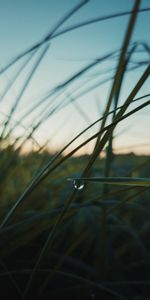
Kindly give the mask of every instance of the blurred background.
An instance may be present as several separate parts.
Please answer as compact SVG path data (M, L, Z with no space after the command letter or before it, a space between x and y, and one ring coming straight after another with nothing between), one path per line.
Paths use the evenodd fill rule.
M95 0L89 1L78 10L55 31L52 39L38 48L17 59L11 66L1 73L0 93L1 97L0 104L1 136L5 137L11 132L9 143L14 143L14 139L18 138L15 147L22 145L20 150L24 153L31 150L35 150L44 145L52 152L56 151L61 148L70 140L100 117L104 112L112 84L119 55L129 19L129 14L135 1L116 1L104 1ZM22 2L18 0L10 1L1 1L0 18L0 25L1 47L0 67L1 71L16 57L44 39L66 13L80 2L73 0L54 1L50 0L37 1L33 0ZM150 59L149 36L149 28L150 24L149 11L143 11L138 14L129 49L136 45L129 62L120 93L118 105L123 104L135 84L139 79ZM149 106L119 124L115 130L113 148L116 153L124 153L133 152L137 154L149 154L150 150L149 119ZM87 132L81 136L73 146L80 144L99 129L99 122ZM92 141L78 151L76 155L92 153L95 142ZM136 98L149 93L149 78L139 92ZM149 0L142 0L140 9L149 8ZM103 20L107 15L112 17ZM137 101L131 106L136 107ZM123 12L122 16L115 15ZM77 24L82 26L74 28ZM85 71L80 73L85 67ZM75 74L79 74L74 79Z

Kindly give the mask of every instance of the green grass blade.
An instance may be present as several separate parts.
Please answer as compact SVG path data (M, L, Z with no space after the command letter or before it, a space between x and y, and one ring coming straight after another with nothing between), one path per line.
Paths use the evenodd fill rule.
M81 177L83 178L70 178L67 180L71 181L76 182L76 184L80 186L81 183L84 182L91 182L95 183L97 182L103 184L121 185L134 186L150 186L150 178L140 178L122 177L91 177L87 178Z

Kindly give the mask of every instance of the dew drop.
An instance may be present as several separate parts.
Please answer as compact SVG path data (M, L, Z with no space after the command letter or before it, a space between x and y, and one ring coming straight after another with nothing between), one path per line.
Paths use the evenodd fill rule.
M84 187L84 181L76 179L76 180L73 181L74 188L78 190L82 190Z

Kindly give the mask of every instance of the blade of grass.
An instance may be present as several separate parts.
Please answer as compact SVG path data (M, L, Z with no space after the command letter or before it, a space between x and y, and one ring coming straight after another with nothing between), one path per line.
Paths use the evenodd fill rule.
M104 146L107 141L107 137L109 136L109 130L111 131L113 127L117 125L117 123L124 119L133 114L137 111L141 109L147 105L150 105L150 100L148 101L142 105L128 113L122 117L121 118L117 118L113 123L105 127L102 132L99 132L95 134L77 147L64 157L57 163L49 169L49 164L37 175L25 190L13 206L8 213L2 222L0 226L0 230L1 230L15 211L16 209L21 203L35 188L40 182L44 180L45 176L46 177L61 164L67 159L89 142L94 139L100 134L101 134L106 131L106 133L104 136L103 140ZM53 162L50 162L50 166L51 164Z
M82 181L97 182L102 184L102 183L115 185L119 185L136 186L150 186L150 178L140 178L122 177L90 177L86 178L82 177L83 178L68 178L69 181L76 181L77 186L79 182L79 186L80 185Z
M43 50L40 54L32 68L30 73L29 73L28 77L23 86L18 96L15 101L15 103L13 103L13 105L11 109L9 117L6 122L2 133L1 138L3 138L6 130L9 124L16 109L18 105L19 104L22 97L30 82L39 65L44 57L49 48L49 47L48 43L47 46L46 44Z
M127 52L132 35L132 34L134 27L137 14L137 12L135 13L139 7L141 1L139 0L135 0L130 19L128 25L123 42L122 48L118 62L118 63L115 76L114 79L110 93L106 106L105 113L103 114L107 114L108 113L113 100L114 96L118 94L119 90L121 87L121 83L124 76L124 72L126 67L126 62L127 64L126 58ZM93 155L94 157L94 152L96 152L96 147L97 149L100 142L100 135L97 139L94 151L93 150ZM100 130L104 127L107 120L107 116L102 122ZM111 139L112 133L110 136L110 140Z
M58 33L54 33L53 31L53 36L49 34L47 36L49 35L50 37L49 41L50 40L60 36L61 35L68 33L70 31L72 31L82 27L85 26L110 19L124 16L129 15L133 12L130 11L125 11L127 12L122 12L109 15L101 17L91 19L81 23L76 24L60 31ZM45 42L47 41L47 38L44 38L39 42L35 44L20 54L14 58L4 67L0 70L0 74L2 74L4 72L15 63L24 56L38 48ZM143 8L137 11L139 13L150 11L150 7L145 7L147 8ZM82 3L78 4L81 5L81 4ZM65 22L67 19L66 17L66 19ZM70 13L69 14L70 16Z
M58 29L64 23L76 12L81 9L81 7L88 3L91 0L82 0L75 6L60 20L56 24L44 38L39 42L35 44L31 47L26 50L22 53L17 56L13 59L4 67L0 70L0 74L1 74L7 70L10 67L14 64L24 56L33 51L39 48L42 44L46 43L51 40L55 33Z
M21 66L11 82L9 82L4 91L1 95L0 97L0 101L2 104L2 100L3 102L5 96L12 86L17 79L20 75L23 70L33 57L36 52L37 51L33 51Z
M147 78L150 74L150 65L149 65L136 85L133 89L126 101L123 107L118 113L115 118L112 126L107 130L102 139L100 144L96 149L96 151L94 151L94 155L92 155L92 159L90 159L90 162L85 169L81 177L82 178L83 177L84 179L84 174L87 174L91 168L97 156L102 150L104 146L109 139L109 138L113 131L116 125L115 122L119 123L118 122L119 119L124 117L124 113L141 87ZM48 246L50 247L52 243L57 227L59 223L64 216L71 204L77 193L78 192L74 190L69 198L67 199L66 204L62 212L58 218L53 228L49 234L47 239L43 247L35 265L33 272L27 286L27 290L29 288L32 281L36 272L36 270L40 264L46 251L47 251Z

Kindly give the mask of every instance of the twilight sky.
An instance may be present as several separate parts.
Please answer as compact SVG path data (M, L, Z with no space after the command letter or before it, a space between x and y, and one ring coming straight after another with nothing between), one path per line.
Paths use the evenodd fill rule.
M43 120L34 135L40 144L49 139L49 147L53 149L63 145L91 123L95 121L103 113L112 83L112 79L114 69L117 63L117 59L116 55L108 59L97 65L70 84L60 94L59 91L53 96L43 101L39 107L33 111L30 116L27 110L37 103L52 91L52 89L63 83L81 69L93 61L121 48L125 32L129 19L129 15L94 23L66 33L52 39L49 48L40 63L23 94L18 106L14 113L11 125L12 127L14 120L21 120L24 126L28 128L32 125L37 124L43 115ZM0 0L0 28L1 46L0 67L1 69L13 58L43 39L58 21L73 7L83 1L69 0L28 0L24 1L16 0ZM130 151L135 151L139 153L148 153L150 148L149 119L150 108L145 108L134 116L123 122L116 128L114 145L115 149L130 147ZM139 66L126 75L120 97L120 104L122 104L146 68L146 64L150 59L149 53L143 45L149 45L150 11L139 13L132 38L132 43L137 42L139 45L130 65L129 69ZM91 0L78 11L58 29L56 33L72 25L94 18L131 10L134 4L134 0ZM0 104L1 120L4 118L3 114L9 114L11 110L12 106L19 94L29 73L38 59L45 46L43 45L33 57L31 61L26 65L21 74L8 92L3 100ZM1 76L1 83L0 92L2 95L7 86L21 67L30 56L26 55L10 68L5 71ZM137 96L148 94L150 91L149 86L150 80L149 78L140 91ZM77 144L84 140L97 131L99 124L79 139ZM141 8L150 8L150 0L142 0ZM24 129L20 127L15 129L15 134L23 135ZM91 152L93 144L84 147L83 152ZM47 113L53 114L46 120ZM101 81L108 81L102 85ZM22 117L27 112L26 118ZM138 62L143 62L139 65Z

